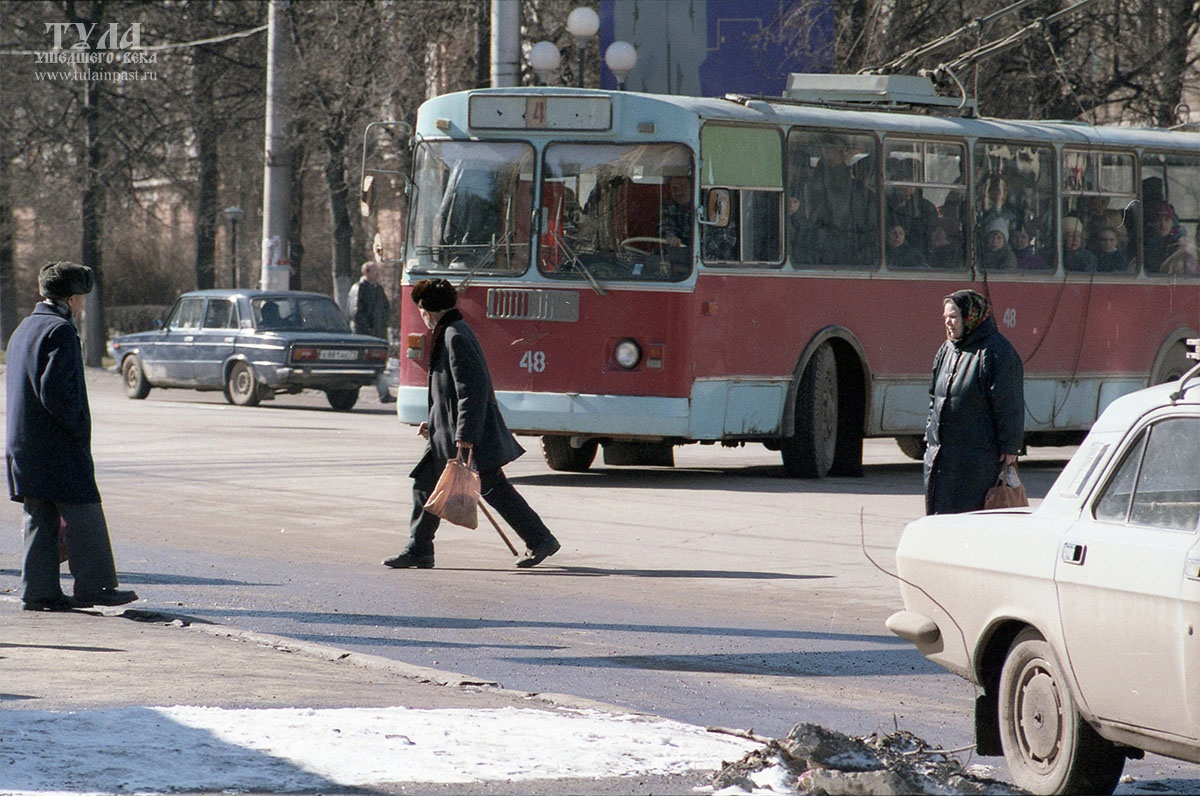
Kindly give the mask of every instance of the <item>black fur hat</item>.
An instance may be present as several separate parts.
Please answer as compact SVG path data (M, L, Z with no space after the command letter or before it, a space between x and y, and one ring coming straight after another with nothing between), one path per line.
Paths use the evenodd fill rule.
M42 266L39 273L39 290L43 297L53 299L66 299L73 295L90 293L94 286L94 275L92 269L86 266L66 261L51 261Z
M457 297L457 292L451 283L444 279L423 279L415 284L411 293L412 300L419 307L430 312L438 312L451 309L456 305Z

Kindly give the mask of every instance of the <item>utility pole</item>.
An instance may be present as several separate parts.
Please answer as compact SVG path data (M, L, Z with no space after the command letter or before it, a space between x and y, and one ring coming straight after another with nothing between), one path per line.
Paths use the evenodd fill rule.
M289 237L291 193L293 178L293 161L291 143L291 110L288 95L288 77L292 56L288 0L271 0L269 7L263 213L261 289L286 289L290 286L291 270Z
M520 85L520 0L492 0L491 15L491 87L515 87Z

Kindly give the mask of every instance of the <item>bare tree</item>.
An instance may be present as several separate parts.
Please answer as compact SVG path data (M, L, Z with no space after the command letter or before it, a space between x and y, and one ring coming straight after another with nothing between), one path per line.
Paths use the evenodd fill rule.
M953 64L959 57L980 47L977 58L966 58L953 70L986 114L1001 117L1078 119L1098 122L1119 121L1166 126L1175 122L1176 108L1187 90L1200 90L1199 70L1200 1L1194 0L1099 0L1077 7L1075 0L1037 0L1027 3L996 0L855 0L833 4L836 71L846 73L875 68L893 69L892 61L917 46L960 32L937 47L905 64L899 71L933 70ZM798 31L829 6L816 0L793 0L785 14L786 26Z

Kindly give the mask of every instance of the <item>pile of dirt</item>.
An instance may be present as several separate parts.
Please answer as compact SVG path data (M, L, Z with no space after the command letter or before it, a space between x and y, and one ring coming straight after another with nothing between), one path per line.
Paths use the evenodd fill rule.
M764 748L751 752L739 761L727 764L713 777L712 784L717 792L727 794L737 793L826 794L830 796L865 794L888 796L904 794L967 794L984 796L1023 793L1012 785L969 772L954 753L934 747L910 733L901 731L882 736L851 737L814 724L800 723L782 739L762 739Z

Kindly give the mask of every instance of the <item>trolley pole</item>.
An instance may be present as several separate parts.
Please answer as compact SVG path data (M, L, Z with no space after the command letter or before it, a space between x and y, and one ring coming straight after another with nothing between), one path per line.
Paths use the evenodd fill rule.
M293 162L290 139L291 119L287 77L291 66L291 46L288 13L289 0L271 0L269 7L264 181L263 202L262 260L260 286L264 289L287 289L290 285L291 269L289 245L290 213Z

